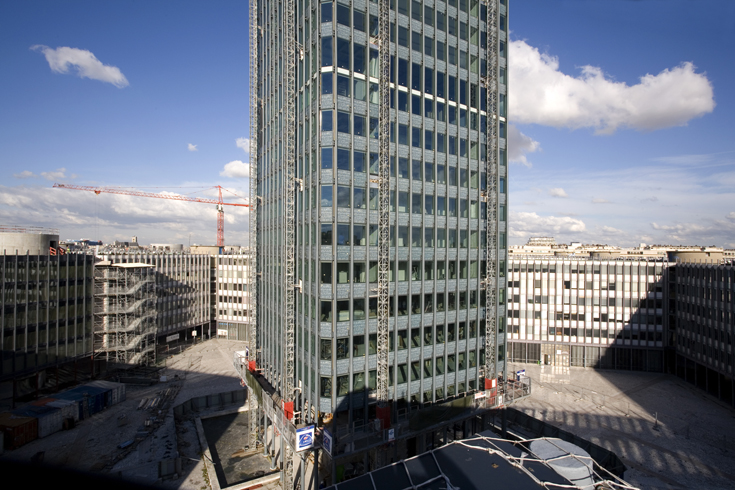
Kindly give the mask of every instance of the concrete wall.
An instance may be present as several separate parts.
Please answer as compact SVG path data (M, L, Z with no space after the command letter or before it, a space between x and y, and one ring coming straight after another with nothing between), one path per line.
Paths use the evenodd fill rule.
M183 253L183 248L184 250L183 244L175 244L155 243L151 243L150 248L154 250L168 251L171 252L179 252Z
M674 262L678 261L683 262L710 263L720 263L724 257L723 250L714 250L710 251L706 250L698 251L700 250L678 250L668 252L668 257L669 261Z
M219 252L219 247L215 246L197 245L192 245L190 248L190 253L193 254L219 255L220 251Z
M24 255L28 253L32 255L48 255L50 246L58 247L59 241L59 235L43 234L4 232L0 234L0 254L4 250L6 254L11 255L15 254Z

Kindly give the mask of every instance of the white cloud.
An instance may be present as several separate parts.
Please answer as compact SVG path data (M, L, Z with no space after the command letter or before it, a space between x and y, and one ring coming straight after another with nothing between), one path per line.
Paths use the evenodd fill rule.
M241 137L236 139L236 146L241 149L247 154L251 153L250 152L250 139L245 137Z
M23 179L27 178L38 177L33 172L26 170L19 173L13 174L14 177L19 179Z
M606 235L610 234L619 235L621 235L625 233L623 231L613 227L607 226L602 226L600 230L601 233Z
M729 220L715 219L705 219L696 223L676 223L668 225L660 224L652 221L651 226L654 230L662 233L670 243L676 244L699 245L714 245L725 237L731 239L735 234L735 222ZM730 214L725 217L730 219ZM721 241L719 245L725 245Z
M41 176L50 181L57 180L61 180L66 178L66 168L60 168L55 171L49 172L41 172Z
M623 82L618 82L606 76L601 68L588 65L581 67L581 75L576 77L560 72L558 58L541 52L520 39L510 42L510 78L513 88L509 95L509 109L517 123L534 123L556 127L579 128L588 127L595 128L598 133L612 134L619 128L632 128L645 131L685 125L688 121L713 111L715 105L712 85L705 75L696 73L693 63L686 62L676 67L664 70L657 75L645 74L638 84L630 86Z
M731 212L726 215L727 220L728 219L735 220L735 212Z
M187 148L189 152L194 152L198 151L197 145L196 145L189 143Z
M97 195L91 192L50 189L46 186L5 186L0 183L0 223L20 223L59 228L63 238L78 238L85 237L102 239L106 244L115 239L129 240L132 235L138 235L142 243L170 242L187 244L191 233L191 243L215 244L217 213L214 205L101 193ZM248 244L248 207L225 206L225 236L227 244ZM200 187L209 185L198 182L181 182L185 186L189 185ZM237 199L225 197L226 201L243 202ZM233 189L244 195L245 190Z
M607 203L611 203L612 202L608 200L603 198L593 198L592 201L592 203L601 204Z
M519 131L515 125L511 124L508 127L508 143L509 151L508 158L510 163L517 163L530 168L533 165L527 159L526 155L540 150L540 143Z
M569 217L541 216L534 212L512 212L509 221L510 235L514 237L541 236L552 236L556 234L567 233L581 233L585 231L586 227L583 221Z
M248 178L250 175L250 165L239 160L235 160L226 164L223 169L220 173L220 177L221 176L232 178Z
M551 188L550 190L549 188L549 193L552 197L556 197L565 198L569 197L567 193L561 188Z
M75 68L78 76L81 78L88 78L112 84L119 88L127 87L129 83L118 67L106 65L99 61L92 52L76 48L66 47L59 47L55 49L42 45L34 45L29 49L43 53L52 71L59 73L68 73L70 67Z

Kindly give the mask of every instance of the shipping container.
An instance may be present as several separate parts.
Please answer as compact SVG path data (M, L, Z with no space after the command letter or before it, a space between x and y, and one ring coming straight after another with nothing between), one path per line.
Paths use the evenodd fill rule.
M18 416L9 412L0 413L0 431L2 431L4 442L4 448L9 450L18 448L38 438L38 418Z
M47 397L46 398L42 398L31 402L31 405L40 406L44 406L48 404L50 402L55 400L55 398Z
M10 411L15 415L25 417L33 417L38 419L38 438L43 438L63 429L63 418L62 413L57 407L29 405L24 407Z
M79 413L78 404L71 400L53 399L46 404L49 406L56 407L61 411L62 415L62 419L66 420L70 418L76 423L79 419Z
M89 415L93 415L100 412L106 408L105 401L110 390L104 388L100 388L92 386L85 386L87 385L78 387L88 398Z
M97 380L86 384L85 386L91 386L99 388L103 388L111 390L110 398L108 398L109 402L106 406L109 406L117 404L125 400L126 396L125 388L125 384L112 382L111 381Z
M87 405L87 398L85 397L83 392L72 390L68 390L66 391L55 395L58 400L63 400L70 401L76 404L77 408L77 413L75 419L76 421L83 420L89 416L89 411Z

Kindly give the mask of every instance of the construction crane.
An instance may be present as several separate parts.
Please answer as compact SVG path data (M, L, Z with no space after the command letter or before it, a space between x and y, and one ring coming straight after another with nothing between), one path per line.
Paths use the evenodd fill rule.
M123 188L111 187L105 187L85 186L66 184L59 184L55 183L52 187L64 189L90 191L98 195L102 193L107 193L134 196L164 199L211 204L216 204L217 208L217 247L224 247L224 205L230 206L249 207L251 204L233 203L228 203L223 201L222 194L223 187L219 186L211 187L218 190L218 200L213 199L193 197L171 194L165 194L137 191Z

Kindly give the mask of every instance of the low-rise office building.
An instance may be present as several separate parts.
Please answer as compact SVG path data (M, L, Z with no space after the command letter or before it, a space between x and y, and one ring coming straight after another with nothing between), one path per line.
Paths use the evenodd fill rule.
M9 390L16 395L43 385L49 368L55 368L87 358L92 351L93 309L93 280L94 260L92 256L73 254L66 255L58 248L59 238L57 232L38 230L29 231L0 232L3 248L0 252L0 296L2 300L2 311L0 315L0 383L11 383Z
M667 343L665 287L670 264L659 260L597 260L566 258L527 258L511 258L508 267L507 287L508 303L508 339L510 360L517 362L537 362L557 366L576 366L655 371L664 371L664 349Z
M733 352L733 338L735 334L735 263L722 261L718 263L677 263L675 268L671 273L671 304L670 327L674 333L675 345L675 373L680 377L694 384L735 407L735 392Z
M234 340L247 340L250 322L254 315L250 310L250 306L248 282L249 261L250 255L246 253L227 255L218 255L214 258L217 264L216 318L217 330L217 336Z

